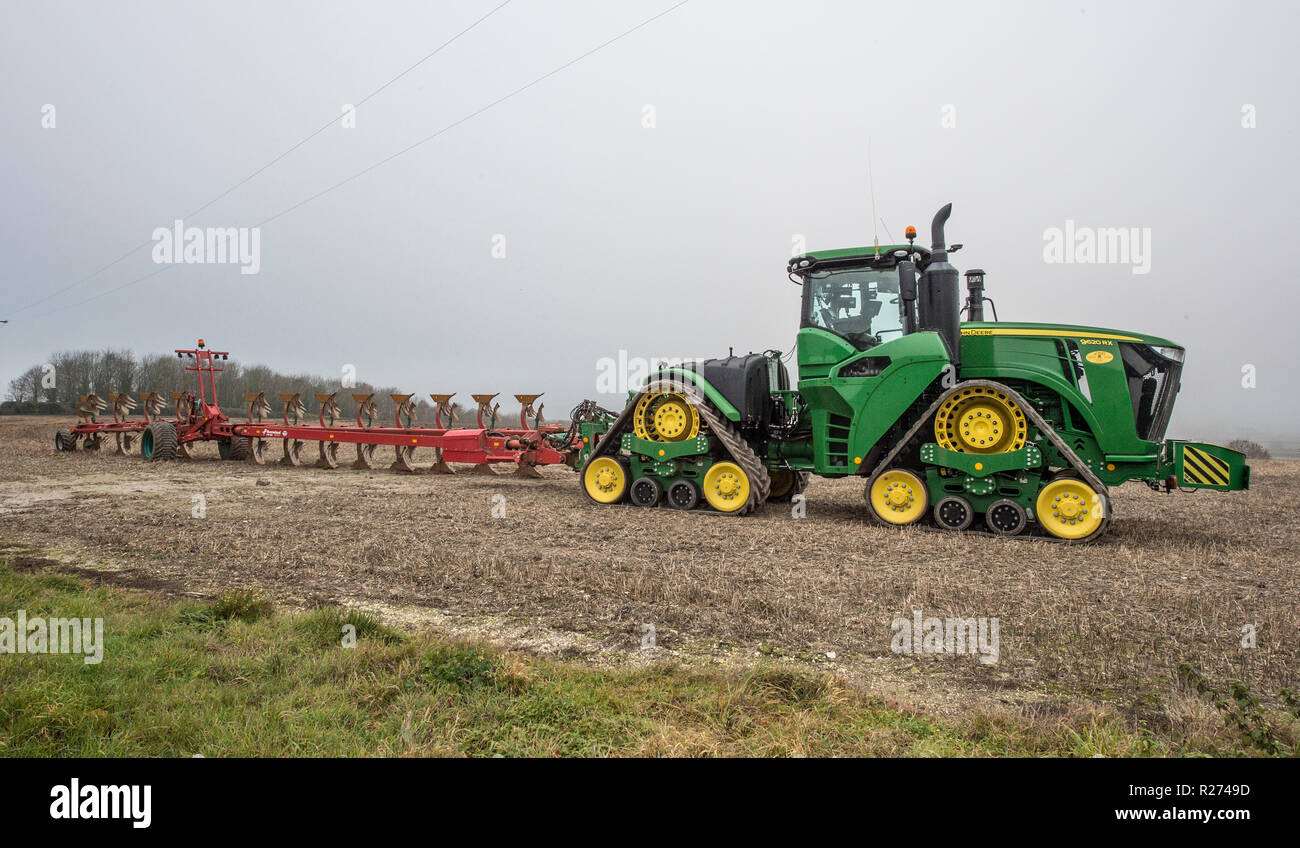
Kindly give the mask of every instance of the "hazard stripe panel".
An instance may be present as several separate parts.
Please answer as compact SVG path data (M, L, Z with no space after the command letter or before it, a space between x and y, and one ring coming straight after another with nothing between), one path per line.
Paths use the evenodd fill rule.
M1184 476L1188 482L1201 485L1210 485L1225 486L1229 485L1230 475L1230 466L1222 460L1201 450L1189 447L1183 447L1183 462Z

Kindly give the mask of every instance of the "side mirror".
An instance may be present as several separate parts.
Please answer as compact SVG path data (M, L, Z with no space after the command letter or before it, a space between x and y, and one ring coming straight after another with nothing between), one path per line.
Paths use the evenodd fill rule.
M916 301L917 297L917 281L915 267L911 261L901 261L897 267L898 273L900 297L902 301L903 333L909 334L915 331L917 326Z

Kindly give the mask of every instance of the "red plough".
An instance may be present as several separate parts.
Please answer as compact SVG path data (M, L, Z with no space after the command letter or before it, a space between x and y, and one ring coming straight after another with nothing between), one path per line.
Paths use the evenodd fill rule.
M110 394L113 421L101 421L98 416L111 405L94 394L82 397L76 409L81 422L55 435L56 450L75 450L79 442L88 450L100 450L107 436L114 436L117 453L132 454L138 442L141 455L149 461L191 457L194 443L216 440L221 458L267 464L274 441L281 442L280 464L298 466L303 463L302 451L308 442L318 443L317 468L338 468L340 444L355 445L354 468L375 469L375 450L382 445L394 449L393 471L417 472L413 454L417 448L433 448L436 462L426 470L437 473L456 473L451 463L472 465L472 472L494 474L492 464L513 463L519 476L539 477L538 465L574 464L581 440L569 427L543 423L542 407L533 408L540 395L515 395L521 406L519 427L499 427L496 395L476 394L476 427L458 428L451 394L433 394L435 427L417 427L414 394L391 394L396 410L392 426L380 425L373 394L352 394L356 407L355 424L343 422L335 393L314 395L320 407L316 422L305 421L307 412L299 393L280 393L282 408L279 422L266 420L272 411L264 392L246 394L247 420L233 421L217 406L216 374L223 370L217 363L228 359L228 352L211 350L200 339L196 349L176 349L177 356L192 360L185 370L196 372L198 392L172 392L174 419L159 418L164 402L157 392L139 392L143 417L129 417L138 404L127 394Z

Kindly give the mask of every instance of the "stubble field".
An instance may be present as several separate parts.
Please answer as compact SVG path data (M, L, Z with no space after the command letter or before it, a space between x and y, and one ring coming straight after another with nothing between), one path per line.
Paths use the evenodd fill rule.
M1300 463L1254 462L1251 492L1157 494L1135 483L1114 491L1117 518L1103 541L1086 546L877 527L867 519L860 481L814 479L807 492L806 517L795 518L788 504L773 504L745 519L589 504L570 469L547 468L542 479L279 467L220 461L213 446L201 445L193 462L145 463L137 457L53 452L53 432L67 422L45 417L0 417L0 548L21 568L71 572L102 582L168 595L211 598L231 588L256 588L278 604L300 607L334 604L374 611L390 626L490 641L500 646L592 665L775 663L840 677L854 687L945 719L963 720L975 713L1041 722L1103 710L1135 729L1181 737L1222 733L1223 718L1181 678L1189 668L1213 686L1239 680L1267 704L1278 704L1300 668L1300 524L1296 522ZM985 665L972 656L919 656L892 652L893 620L925 616L999 619L998 662ZM1243 627L1254 625L1254 647L1243 646Z

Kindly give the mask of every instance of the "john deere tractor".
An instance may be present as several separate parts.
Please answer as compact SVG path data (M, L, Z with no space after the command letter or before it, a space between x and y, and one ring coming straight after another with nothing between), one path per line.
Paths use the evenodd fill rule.
M1174 342L1139 333L1082 326L1001 322L984 290L983 271L967 270L964 305L959 272L950 262L944 231L951 203L932 220L930 250L914 245L915 229L908 227L906 245L821 251L792 258L786 272L802 289L801 321L797 339L798 383L793 388L780 351L722 358L657 370L619 414L586 403L574 420L585 441L577 460L585 493L593 502L747 514L769 500L787 500L804 490L810 475L863 478L869 514L883 525L902 526L925 522L954 532L974 528L1006 536L1028 533L1071 542L1088 542L1103 536L1112 517L1109 487L1138 479L1157 489L1248 489L1250 470L1243 454L1224 447L1164 438L1180 382L1185 350ZM994 321L985 321L985 305L992 307Z

